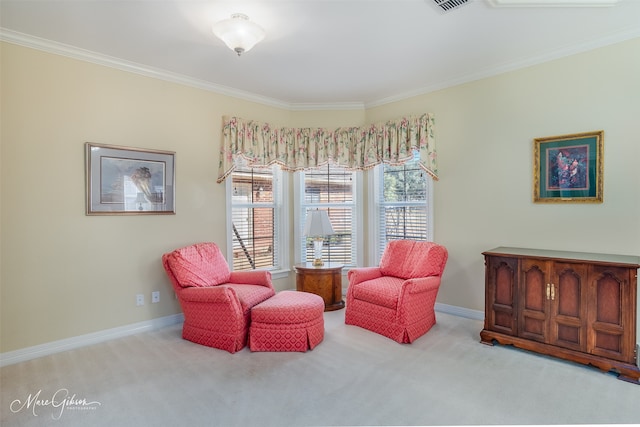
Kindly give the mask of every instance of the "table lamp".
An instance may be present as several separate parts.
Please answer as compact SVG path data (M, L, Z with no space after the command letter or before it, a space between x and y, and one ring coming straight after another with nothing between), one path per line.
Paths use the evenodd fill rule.
M320 267L324 265L322 258L322 249L324 236L333 235L334 232L326 210L320 210L316 209L308 212L304 229L304 236L312 238L314 245L314 257L313 266Z

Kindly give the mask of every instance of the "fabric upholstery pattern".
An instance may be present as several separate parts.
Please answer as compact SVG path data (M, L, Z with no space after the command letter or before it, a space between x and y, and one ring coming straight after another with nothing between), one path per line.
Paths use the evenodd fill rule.
M390 241L380 261L380 270L382 275L398 277L404 279L433 276L440 276L447 258L447 254L445 248L432 242L422 241L400 240Z
M251 324L249 332L249 347L251 351L294 351L305 352L316 347L324 338L324 301L322 297L311 293L292 291L281 291L271 298L253 307L251 311Z
M432 242L392 241L386 247L379 267L369 267L350 270L348 274L349 284L347 295L345 318L346 324L359 326L390 338L400 343L410 343L426 333L436 324L434 306L448 256L447 248Z
M198 286L213 286L229 281L230 273L228 265L217 245L204 243L200 243L175 250L167 258L168 263L181 287Z
M405 280L396 277L388 276L382 276L382 277L365 282L360 286L354 287L354 297L360 300L375 303L387 307L395 309L397 306L398 299L400 292L399 290Z
M234 292L241 306L242 312L244 313L248 312L251 308L264 301L265 301L265 295L270 294L270 292L265 293L265 287L259 285L237 284L228 283L220 286L224 286Z
M246 345L250 319L250 311L252 307L275 295L270 272L266 271L236 272L229 273L228 265L218 247L213 243L201 243L185 247L163 255L162 260L164 268L171 282L184 314L183 339L207 346L225 350L234 353L240 350Z

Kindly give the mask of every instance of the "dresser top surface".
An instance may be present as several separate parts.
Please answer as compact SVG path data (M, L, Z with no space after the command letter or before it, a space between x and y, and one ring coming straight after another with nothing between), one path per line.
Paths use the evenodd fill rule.
M560 260L567 260L588 261L602 263L607 263L624 264L631 267L640 268L640 256L635 256L611 254L592 253L569 251L564 251L526 248L502 247L498 247L481 253L484 255L527 257L557 259Z
M314 266L312 262L307 262L305 263L299 263L294 265L295 269L300 270L305 270L326 271L342 269L344 266L343 264L332 262L326 262L321 266Z

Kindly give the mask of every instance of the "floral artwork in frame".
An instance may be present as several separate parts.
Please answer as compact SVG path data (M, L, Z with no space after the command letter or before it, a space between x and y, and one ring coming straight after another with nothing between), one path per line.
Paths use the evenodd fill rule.
M128 215L151 214L175 214L175 152L134 148L91 143L87 141L85 145L86 163L86 215Z
M539 203L603 203L603 149L604 131L590 132L534 139L534 202Z

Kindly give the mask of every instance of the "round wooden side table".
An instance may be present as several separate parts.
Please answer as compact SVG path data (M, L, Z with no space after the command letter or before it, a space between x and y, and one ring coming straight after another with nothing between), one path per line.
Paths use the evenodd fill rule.
M324 299L325 307L325 311L331 311L341 309L345 307L345 303L342 299L342 273L343 265L336 263L326 263L322 266L314 266L310 263L302 263L294 265L296 272L296 290L313 293L320 296Z

